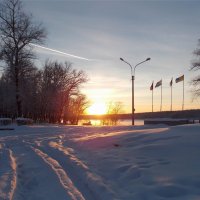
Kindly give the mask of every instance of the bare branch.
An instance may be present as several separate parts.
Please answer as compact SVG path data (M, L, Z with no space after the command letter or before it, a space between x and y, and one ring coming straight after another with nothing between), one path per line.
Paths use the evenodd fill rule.
M29 72L28 68L32 69L32 65L29 65L31 59L35 58L31 48L29 48L29 43L37 43L39 44L43 42L46 35L45 29L43 28L41 24L36 24L32 22L32 17L24 12L23 7L21 0L4 0L0 5L0 35L1 39L0 44L1 59L2 59L6 62L9 69L7 71L11 73L11 76L15 84L16 102L19 116L22 115L21 106L22 108L22 103L20 93L20 79L24 78L24 76Z

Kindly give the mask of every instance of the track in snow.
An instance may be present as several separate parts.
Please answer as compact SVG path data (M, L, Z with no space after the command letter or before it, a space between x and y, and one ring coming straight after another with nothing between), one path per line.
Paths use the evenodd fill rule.
M9 186L3 194L0 199L5 200L53 200L57 199L62 200L97 200L102 199L100 193L104 194L109 193L107 195L109 199L112 199L112 192L108 191L101 182L100 178L88 170L86 165L76 158L71 152L67 152L65 148L61 146L53 147L48 143L44 142L44 146L41 147L38 139L42 141L53 141L61 136L56 134L49 137L45 133L45 136L41 135L37 135L36 137L25 135L1 138L0 145L2 141L7 147L7 153L5 156L12 172L10 175L10 180L6 180L7 188ZM4 168L8 169L8 165Z
M0 199L7 200L11 200L13 199L13 195L15 191L17 182L16 173L16 161L13 155L13 153L10 149L3 147L5 148L0 148L0 153L1 161L0 159L1 165L0 163L1 168L0 173Z

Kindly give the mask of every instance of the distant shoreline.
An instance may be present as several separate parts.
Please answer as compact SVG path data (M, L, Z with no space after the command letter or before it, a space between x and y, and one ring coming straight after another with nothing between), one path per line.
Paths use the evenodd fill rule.
M153 112L135 113L135 119L139 119L154 118L171 118L178 119L176 118L183 119L200 119L200 109L196 109L192 110L176 111L171 111ZM95 120L99 119L98 120L109 118L113 118L117 117L119 119L131 119L132 114L128 113L130 114L126 114L108 115L81 115L80 119L85 120L93 119Z

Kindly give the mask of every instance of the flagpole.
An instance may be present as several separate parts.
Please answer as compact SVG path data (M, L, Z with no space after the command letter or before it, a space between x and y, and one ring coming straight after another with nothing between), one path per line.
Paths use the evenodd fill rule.
M160 109L160 113L162 110L162 83L161 85L161 102ZM161 80L162 80L162 79L161 78Z
M152 90L152 113L153 111L153 88Z
M184 110L184 78L183 81L183 97L182 110Z
M172 83L171 85L171 112L172 110Z

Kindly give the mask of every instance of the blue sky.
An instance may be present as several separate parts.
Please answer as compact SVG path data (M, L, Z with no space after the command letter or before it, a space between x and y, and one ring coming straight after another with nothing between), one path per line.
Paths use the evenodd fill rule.
M48 57L53 60L72 62L75 68L84 70L90 79L82 90L92 102L97 102L122 101L125 112L131 112L131 76L129 66L119 60L120 56L133 65L133 66L151 56L151 60L137 67L136 71L135 88L135 108L137 112L151 111L151 92L149 88L153 80L156 82L162 78L163 82L163 110L170 110L170 90L169 83L171 79L185 74L185 109L200 108L200 103L196 100L192 102L192 98L190 90L189 81L195 76L194 72L189 71L192 59L194 59L193 52L197 46L200 35L200 1L166 1L162 0L152 1L92 1L42 0L23 0L26 10L32 13L35 20L43 23L47 30L48 36L44 45L45 47L86 58L90 59L89 61L79 59L38 48L35 49L39 58L37 62L40 67ZM177 110L181 109L182 103L182 83L173 84L173 108ZM160 110L160 88L154 89L154 111Z

